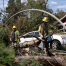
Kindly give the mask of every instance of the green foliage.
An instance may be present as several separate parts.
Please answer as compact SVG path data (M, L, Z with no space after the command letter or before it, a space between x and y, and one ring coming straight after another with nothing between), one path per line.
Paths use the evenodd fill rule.
M29 60L23 60L21 64L20 62L20 65L25 66L31 63L30 62Z
M23 61L19 63L18 66L49 66L51 65L47 62L39 61L37 61L33 58L29 58L31 59L27 59L21 60Z
M23 60L20 64L19 62L20 66L28 66L26 65L33 66L42 66L39 62L39 61L34 60L36 59L30 58L32 59L27 59Z
M25 11L27 12L18 13L20 14L16 15L7 22L7 24L11 26L16 25L17 25L18 28L21 34L22 34L32 31L38 30L39 25L42 23L42 20L44 16L50 17L46 14L41 12L35 11ZM27 9L33 9L33 8L37 9L41 9L47 11L51 13L53 13L53 10L51 9L49 9L48 5L47 7L47 2L48 0L47 1L43 0L35 0L37 1L33 0L26 0L28 1L26 5L26 1L25 3L20 3L20 0L18 3L10 0L8 2L8 8L7 6L6 11L8 14L8 18L14 14L20 11ZM48 23L52 23L54 19L51 19L51 22L49 19L50 22Z
M62 10L57 9L57 13L55 13L55 16L59 18L60 20L64 15L65 17L66 12L65 12Z
M9 36L9 29L6 25L6 27L0 26L1 27L0 30L0 42L5 42L6 44L7 45L8 45L9 39L8 34Z
M60 19L65 16L66 12L65 12L62 10L57 9L57 12L55 14L56 17ZM54 23L58 28L58 30L64 28L62 26L58 26L57 23L57 21L54 22Z
M23 2L21 5L21 0L17 0L19 1L15 0L17 1L15 3L14 0L9 0L8 3L8 7L6 9L6 13L8 13L7 16L8 19L13 15L18 12L22 10L23 8L24 6L25 8L25 4ZM16 22L18 18L19 17L23 14L18 14L16 15L7 22L7 24L13 26Z
M0 52L1 50L0 55L0 66L13 66L14 59L15 57L14 50L12 49L6 48L6 46L2 43L0 43Z

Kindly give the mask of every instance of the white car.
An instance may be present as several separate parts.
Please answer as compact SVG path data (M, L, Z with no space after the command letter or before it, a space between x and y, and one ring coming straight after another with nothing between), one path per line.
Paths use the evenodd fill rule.
M59 49L60 46L62 46L60 45L65 46L66 42L66 35L60 35L54 34L51 36L52 40L49 44L49 46L53 49ZM30 41L35 40L37 39L34 37L26 37L24 38L20 38L20 40L19 44ZM30 34L33 34L40 38L39 33L38 31L31 31L33 32L29 32L24 35Z
M66 44L66 35L57 34L53 34L52 37L53 40L51 44L53 49L57 49L61 46L65 46Z
M24 38L20 38L20 40L19 44L24 42L29 41L36 40L36 38L34 37L26 37ZM35 35L40 38L39 33L38 31L31 31L33 32L29 32L24 35L32 34Z

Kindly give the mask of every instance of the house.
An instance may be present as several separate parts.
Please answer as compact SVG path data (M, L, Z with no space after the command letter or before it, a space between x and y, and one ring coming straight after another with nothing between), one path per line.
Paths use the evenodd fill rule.
M63 31L63 26L58 22L57 21L54 25L56 26L58 30ZM66 15L59 20L66 26ZM66 29L65 30L66 32Z

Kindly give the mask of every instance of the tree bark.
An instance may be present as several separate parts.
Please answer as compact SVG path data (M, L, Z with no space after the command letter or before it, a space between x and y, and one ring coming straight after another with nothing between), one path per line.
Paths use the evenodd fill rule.
M58 57L54 57L42 56L18 56L20 57L15 57L15 62L21 62L18 60L28 59L33 58L38 61L47 62L52 66L66 66L66 62L64 58L60 56Z

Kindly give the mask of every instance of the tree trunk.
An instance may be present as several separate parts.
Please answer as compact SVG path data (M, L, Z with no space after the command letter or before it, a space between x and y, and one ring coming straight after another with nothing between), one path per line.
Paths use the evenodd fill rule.
M18 60L28 59L33 58L38 61L47 62L52 66L66 66L66 62L63 56L56 57L58 56L53 57L43 56L18 56L20 57L15 57L15 62L21 62Z

